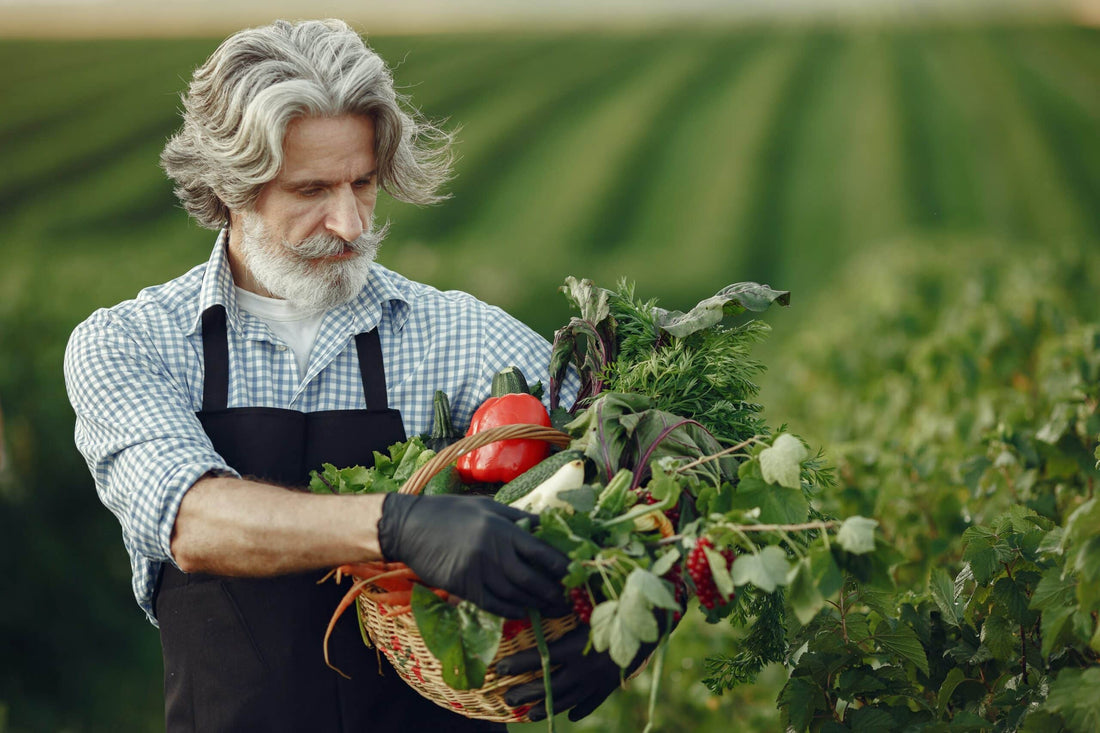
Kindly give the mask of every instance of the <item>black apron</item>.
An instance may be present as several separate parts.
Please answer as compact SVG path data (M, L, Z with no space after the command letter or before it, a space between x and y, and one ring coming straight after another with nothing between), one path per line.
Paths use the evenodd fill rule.
M352 678L347 681L324 663L321 644L328 621L350 584L317 583L324 570L269 578L236 578L184 573L165 562L153 603L160 626L165 669L166 727L167 731L391 731L396 730L505 731L507 727L464 718L421 697L398 676L384 656L363 646L353 606L342 616L329 641L330 660ZM202 315L205 378L203 408L197 415L218 453L240 474L289 487L306 487L309 473L326 462L339 466L372 465L374 453L406 438L400 412L388 408L384 371L377 329L355 336L367 410L299 411L263 407L227 408L229 375L225 309L214 305Z

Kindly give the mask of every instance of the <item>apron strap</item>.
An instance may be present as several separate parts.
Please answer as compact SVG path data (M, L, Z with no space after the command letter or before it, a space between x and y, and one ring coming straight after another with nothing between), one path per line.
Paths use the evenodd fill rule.
M212 306L202 313L202 331L204 370L204 388L202 408L204 412L226 409L228 401L229 377L228 347L226 328L226 310L221 304Z
M229 378L228 342L226 328L226 310L219 304L209 307L202 315L202 334L205 377L202 408L204 412L226 409L228 404ZM377 328L355 336L361 378L367 408L373 410L387 410L388 406L385 375L380 340Z
M385 374L379 334L377 328L367 332L358 334L355 338L362 382L367 408L371 410L388 410L388 403Z

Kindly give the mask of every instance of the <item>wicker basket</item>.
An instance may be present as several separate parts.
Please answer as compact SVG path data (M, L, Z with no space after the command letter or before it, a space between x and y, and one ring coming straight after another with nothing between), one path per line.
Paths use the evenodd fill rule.
M497 653L489 667L483 687L472 690L454 690L443 681L441 665L424 643L412 613L393 615L386 604L371 599L371 593L385 590L368 586L368 590L359 596L357 605L361 623L373 644L386 656L405 682L426 698L437 704L467 717L496 722L530 722L527 713L531 706L524 705L513 708L504 702L504 693L513 686L541 678L541 671L512 676L496 676L493 666L499 659L536 646L535 635L529 624L508 623ZM442 450L411 476L400 489L401 493L419 493L433 476L463 454L493 442L510 439L539 439L563 448L570 443L569 436L555 429L536 425L510 425L485 430L466 437ZM577 616L543 619L542 628L547 641L558 639L578 625Z

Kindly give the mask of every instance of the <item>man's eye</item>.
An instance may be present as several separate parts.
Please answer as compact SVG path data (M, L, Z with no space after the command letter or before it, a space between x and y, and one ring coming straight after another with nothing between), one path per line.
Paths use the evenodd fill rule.
M370 188L374 183L373 177L366 178L360 179L354 182L354 186L357 188Z
M321 189L315 188L309 188L305 189L300 189L298 192L300 196L308 198L313 197L317 195L321 192Z

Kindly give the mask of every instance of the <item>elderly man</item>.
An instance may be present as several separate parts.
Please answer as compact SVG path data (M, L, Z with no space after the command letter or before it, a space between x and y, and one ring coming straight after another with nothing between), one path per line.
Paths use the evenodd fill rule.
M491 730L503 727L465 719L422 699L362 647L353 618L343 619L331 647L353 680L344 680L322 663L321 636L341 590L317 585L318 569L383 558L405 562L425 580L506 618L524 617L529 607L553 614L568 610L561 583L568 559L514 524L524 514L492 502L461 497L321 496L298 490L322 463L370 465L372 453L429 428L434 390L449 393L458 423L467 422L497 370L514 363L531 377L545 379L550 350L546 341L507 314L468 295L414 283L373 262L384 232L371 226L378 190L414 204L434 203L450 169L450 137L399 105L389 70L356 33L339 21L314 21L244 30L227 39L195 73L184 101L184 125L166 146L161 160L185 208L199 224L219 232L210 260L173 281L143 290L135 299L95 313L74 331L66 353L65 377L77 418L76 441L91 469L100 498L121 522L138 604L160 629L165 667L166 718L168 730ZM583 659L581 636L556 648L555 692L561 707L586 715L616 687L619 671L603 657ZM541 700L538 685L517 689L515 703ZM518 669L535 664L527 658L507 661ZM563 389L568 400L577 390L573 380Z

